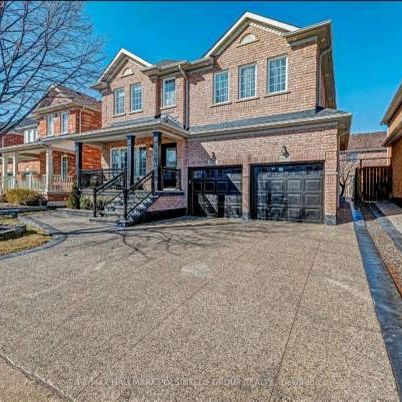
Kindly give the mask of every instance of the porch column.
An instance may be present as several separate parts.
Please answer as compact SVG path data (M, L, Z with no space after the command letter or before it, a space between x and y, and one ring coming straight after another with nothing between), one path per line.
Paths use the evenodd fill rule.
M17 183L18 167L18 161L19 155L16 153L15 152L12 156L12 173L13 177L12 181L13 185L13 188L16 188Z
M2 193L5 193L7 185L8 164L8 155L4 155L3 153L2 160L2 180L1 187Z
M161 138L162 134L158 131L154 131L153 134L153 159L154 181L154 187L156 191L160 190L161 188L160 178L161 172Z
M77 185L79 189L81 184L80 182L80 179L82 167L82 151L83 147L81 142L75 142L75 153L76 161L75 165L76 169L76 175Z
M134 183L135 167L135 136L133 135L128 135L127 138L127 182L129 186L133 185Z
M53 169L53 151L51 147L47 147L46 152L46 173L45 192L48 193L52 189Z

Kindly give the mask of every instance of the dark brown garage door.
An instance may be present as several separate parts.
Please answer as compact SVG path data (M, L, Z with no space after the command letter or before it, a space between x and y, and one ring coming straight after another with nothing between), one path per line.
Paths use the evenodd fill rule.
M240 218L242 214L242 167L210 167L206 168L195 168L189 169L189 210L191 215L202 216L229 217L233 217Z
M252 172L252 217L256 219L273 220L282 220L316 222L323 222L323 165L320 163L312 164L292 164L274 165L266 166L262 165L253 167Z

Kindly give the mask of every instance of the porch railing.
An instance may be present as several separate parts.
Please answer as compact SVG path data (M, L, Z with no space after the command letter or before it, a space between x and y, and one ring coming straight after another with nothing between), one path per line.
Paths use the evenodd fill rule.
M181 190L181 171L180 169L172 168L161 168L161 190L170 189Z
M34 190L40 192L44 192L47 190L51 192L71 192L74 181L74 176L70 175L66 176L58 175L53 175L50 180L48 190L46 187L47 179L47 175L36 176L28 175L24 177L9 176L2 180L2 192L13 189L23 189Z
M120 175L123 171L123 169L94 169L92 170L81 170L79 176L79 181L78 185L80 189L93 189L99 187L113 179L115 177Z

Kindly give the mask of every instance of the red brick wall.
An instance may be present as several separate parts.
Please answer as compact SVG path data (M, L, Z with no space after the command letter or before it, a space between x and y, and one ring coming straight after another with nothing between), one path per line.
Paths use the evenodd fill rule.
M251 26L249 26L216 60L214 71L229 69L229 104L218 106L213 105L213 71L191 74L190 97L190 125L194 126L253 117L314 109L316 105L317 73L317 43L310 43L303 46L290 47L285 39L280 35ZM288 55L288 93L277 95L267 95L267 59L281 55ZM245 101L239 101L238 80L238 66L252 63L257 63L257 87L256 91L257 99ZM247 34L254 34L258 41L245 45L240 45L241 38Z
M286 146L290 156L288 162L324 161L325 176L324 183L324 189L325 215L336 216L338 197L338 178L337 131L335 127L328 126L323 128L311 129L284 129L273 134L260 135L255 137L241 136L231 139L220 138L215 140L199 140L189 141L187 145L187 166L192 167L214 165L243 165L243 213L247 214L250 210L249 202L250 198L249 190L250 184L250 164L269 163L281 163L280 153L282 146ZM211 158L214 152L216 159Z
M24 138L23 135L18 134L14 133L8 133L1 136L0 137L0 147L4 147L16 145L21 144L24 142Z

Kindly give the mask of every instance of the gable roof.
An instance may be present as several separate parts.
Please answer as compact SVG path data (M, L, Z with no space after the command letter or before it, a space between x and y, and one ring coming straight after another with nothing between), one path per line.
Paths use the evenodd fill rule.
M218 39L215 43L207 52L203 57L208 57L212 55L219 49L227 42L233 39L239 31L243 29L248 23L254 21L262 24L284 33L289 32L293 32L299 30L299 28L293 25L288 24L272 19L255 14L250 12L246 12L235 22L227 32Z
M50 88L39 104L33 112L33 114L41 113L42 111L57 108L59 108L71 105L75 105L84 106L91 109L97 110L101 110L101 102L95 98L86 94L67 87L62 85L58 86L51 86ZM56 105L52 105L52 102L55 98L61 101Z
M386 137L386 132L378 131L380 132L373 132L363 133L355 134L357 133L352 134L349 138L348 151L359 150L370 150L381 149L385 151L387 150L381 146Z
M393 98L381 122L383 124L388 124L399 107L402 103L402 84L401 84L398 89Z
M120 67L125 60L130 59L136 62L144 67L149 67L153 65L138 56L123 48L122 47L109 65L108 65L99 78L95 85L93 85L93 88L100 88L105 81L111 76L113 75L116 70Z

